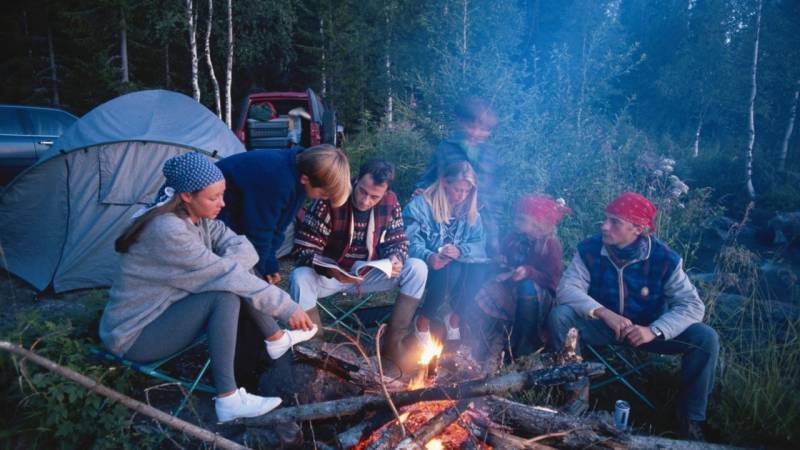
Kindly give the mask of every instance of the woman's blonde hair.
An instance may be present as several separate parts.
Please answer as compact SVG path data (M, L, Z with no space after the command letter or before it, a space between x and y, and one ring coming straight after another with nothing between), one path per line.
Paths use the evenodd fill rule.
M339 207L347 201L351 191L350 169L348 159L342 150L328 144L322 144L307 149L299 153L296 160L297 168L299 173L308 177L312 187L325 189L331 203L334 207Z
M146 225L156 217L168 213L173 213L182 218L189 217L179 193L176 193L168 202L147 212L136 219L123 232L115 241L115 250L119 253L126 253L133 244L137 241L139 236ZM197 192L189 194L194 196Z
M448 223L451 217L465 218L470 225L474 224L478 217L477 202L477 181L475 173L469 162L461 161L446 166L435 183L426 189L422 194L431 207L433 216L436 223ZM455 183L459 181L466 181L472 186L472 190L465 201L454 210L448 201L445 189L445 184Z

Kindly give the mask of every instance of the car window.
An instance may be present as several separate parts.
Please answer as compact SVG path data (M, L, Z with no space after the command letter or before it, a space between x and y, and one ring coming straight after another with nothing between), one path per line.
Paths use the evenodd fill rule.
M18 135L22 135L26 134L18 113L16 109L12 108L0 108L0 134Z
M32 127L32 134L36 135L55 136L60 136L76 119L68 114L60 111L41 109L34 109L29 110Z

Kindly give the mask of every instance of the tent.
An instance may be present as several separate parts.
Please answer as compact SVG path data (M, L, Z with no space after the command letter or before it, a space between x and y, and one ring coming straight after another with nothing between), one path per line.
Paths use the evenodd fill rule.
M98 106L72 125L35 164L15 178L0 194L0 264L41 291L51 285L55 292L111 285L118 259L112 243L129 223L131 216L145 204L150 203L164 180L161 170L164 160L193 150L214 159L245 151L244 147L221 120L198 102L182 94L160 90L147 90L124 95Z

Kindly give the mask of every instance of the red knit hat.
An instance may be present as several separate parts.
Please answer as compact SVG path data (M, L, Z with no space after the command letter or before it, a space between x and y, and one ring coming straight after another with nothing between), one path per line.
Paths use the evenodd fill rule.
M612 201L607 207L605 211L622 219L636 225L649 227L653 231L655 231L654 219L656 214L656 207L646 198L638 193L630 192L625 192Z
M544 195L533 194L523 196L519 201L517 207L518 212L531 217L544 224L554 226L558 224L565 215L571 212L571 209L555 201L551 198Z

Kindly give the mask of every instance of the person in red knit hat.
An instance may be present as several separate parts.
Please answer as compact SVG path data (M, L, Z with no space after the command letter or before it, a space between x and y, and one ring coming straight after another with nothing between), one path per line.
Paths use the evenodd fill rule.
M548 319L552 348L560 348L569 329L575 327L580 333L579 343L595 345L621 345L661 354L682 354L681 383L679 402L680 436L702 441L701 422L706 419L707 401L713 385L714 373L719 351L719 337L714 329L702 323L706 307L683 269L683 262L678 254L654 236L656 208L648 199L637 193L625 192L607 206L600 234L578 243L576 254L563 275L557 289L556 303ZM573 398L568 409L578 413L588 407L588 379L564 385Z
M500 255L501 273L484 284L476 296L475 323L481 325L473 327L475 355L481 358L490 350L482 347L483 343L493 341L489 336L507 329L512 329L512 350L515 357L535 351L546 339L544 321L550 309L563 268L561 245L555 233L557 225L571 210L562 203L542 194L530 194L522 197L518 202L513 231L502 242Z

